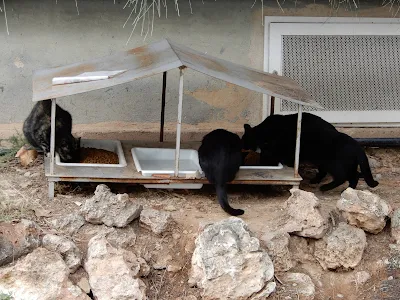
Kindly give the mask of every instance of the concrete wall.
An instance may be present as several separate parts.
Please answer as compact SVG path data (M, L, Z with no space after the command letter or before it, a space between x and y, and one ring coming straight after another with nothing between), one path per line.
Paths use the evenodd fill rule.
M114 5L112 0L97 1L93 0L82 1L78 0L80 15L76 13L75 0L64 1L45 0L37 1L20 0L22 1L7 1L7 12L10 35L6 35L4 16L0 12L0 104L0 124L9 130L18 129L33 105L31 77L33 70L81 61L110 54L156 41L166 37L208 54L262 70L263 52L263 28L261 22L261 10L259 0L251 10L252 1L205 0L203 5L201 0L192 0L193 15L191 16L187 0L180 1L180 18L173 8L173 1L169 1L167 20L164 11L161 19L156 18L153 36L148 36L144 42L140 34L140 28L136 29L129 44L125 45L132 27L128 25L124 30L122 26L130 12L129 8L122 10L126 1L117 1ZM139 124L159 122L162 74L111 88L60 99L61 105L70 111L76 124L91 124L94 129L100 122L99 131L108 124L117 121ZM209 124L211 128L229 126L233 124L241 128L244 122L259 123L261 116L261 95L233 85L223 82L193 71L188 71L185 76L184 122L190 125ZM275 1L264 2L264 15L280 15L329 16L333 13L338 16L350 16L355 14L342 9L333 12L325 0L320 4L305 4L298 1L295 9L293 3L285 2L284 13L279 9ZM177 101L178 71L173 71L168 74L166 122L175 122L177 113ZM358 16L368 16L391 17L388 8L379 7L379 3L373 6L365 4L358 12ZM146 130L145 124L141 129Z
M140 34L140 27L136 30L129 44L125 45L130 33L132 26L122 27L130 11L122 8L125 2L119 1L114 5L112 0L102 1L78 1L81 15L77 15L74 1L59 1L57 5L54 0L26 1L10 2L7 7L10 36L6 35L2 17L0 24L0 66L0 100L4 109L0 111L0 123L14 123L23 121L32 106L31 74L34 69L66 64L111 54L117 51L128 49L156 41L166 37L212 55L242 64L260 68L260 64L252 64L251 57L262 49L251 49L252 12L247 2L206 1L204 5L199 1L192 1L194 15L190 14L188 1L180 1L180 18L176 14L170 0L168 19L156 19L153 36L148 36L144 42ZM158 121L160 117L160 104L162 75L157 75L151 78L144 79L112 88L60 99L65 107L70 110L76 123L92 123L118 120L132 122ZM260 100L260 95L255 96L244 89L238 88L193 71L188 71L185 77L185 88L184 121L191 124L213 120L225 120L231 122L259 116L253 106L254 99ZM176 120L177 101L178 71L173 71L168 74L166 121ZM226 110L231 101L231 109Z

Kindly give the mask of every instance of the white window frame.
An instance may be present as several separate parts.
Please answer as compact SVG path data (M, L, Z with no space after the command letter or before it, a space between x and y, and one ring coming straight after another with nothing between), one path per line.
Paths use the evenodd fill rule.
M302 22L298 22L295 17L287 17L286 20L275 18L276 24L273 17L266 17L265 30L265 45L264 70L268 72L276 71L281 75L282 57L282 36L287 35L383 35L400 35L400 23L398 19L386 19L386 20L375 18L360 19L352 18L331 18L329 23L323 20L327 18L301 18ZM353 127L362 126L396 127L400 126L400 111L313 111L312 113L320 116L326 120L337 125ZM264 97L263 120L269 113L270 97ZM289 112L281 111L281 101L276 98L275 105L275 111L282 114L293 113Z

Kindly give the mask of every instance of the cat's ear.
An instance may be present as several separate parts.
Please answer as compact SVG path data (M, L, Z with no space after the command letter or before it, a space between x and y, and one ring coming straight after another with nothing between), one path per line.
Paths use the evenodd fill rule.
M244 128L245 132L251 129L252 127L248 124L244 124Z

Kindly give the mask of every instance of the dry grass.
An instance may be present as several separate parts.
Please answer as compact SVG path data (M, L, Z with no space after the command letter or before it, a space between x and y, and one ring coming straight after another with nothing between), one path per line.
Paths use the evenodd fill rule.
M10 221L25 218L28 216L33 214L32 206L35 202L35 200L28 198L25 194L20 192L17 188L14 187L14 184L7 180L3 179L0 182L0 221Z
M22 133L16 132L16 134L11 137L7 139L0 139L0 163L0 167L5 165L5 163L7 163L14 158L19 149L26 144L27 144L27 141ZM1 146L1 145L5 144L5 146Z

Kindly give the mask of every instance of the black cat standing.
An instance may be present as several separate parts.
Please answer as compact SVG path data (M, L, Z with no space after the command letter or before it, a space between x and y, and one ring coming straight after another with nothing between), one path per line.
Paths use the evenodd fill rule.
M333 178L332 182L325 184L320 187L321 191L326 191L335 188L348 181L351 188L356 188L361 174L365 181L370 187L376 187L379 183L373 179L367 157L363 149L356 140L349 136L336 130L334 126L317 116L309 113L303 113L300 143L300 162L308 162L313 164L318 167L318 173L311 183L320 183L323 178L329 173ZM294 164L295 143L297 126L297 114L289 115L272 115L268 117L260 124L252 128L249 124L244 125L245 132L242 138L244 149L248 149L255 150L258 146L263 152L266 148L269 155L273 156L271 160L276 160L290 167ZM359 165L362 174L357 171Z
M51 100L44 100L36 103L23 125L23 132L26 138L31 145L38 150L46 153L50 152L51 119ZM56 135L55 144L55 150L59 155L62 162L77 162L79 158L80 138L77 139L72 136L72 118L69 112L56 105L56 127L55 131Z
M198 151L200 165L205 175L209 182L215 185L217 195L219 203L225 212L233 216L241 215L245 212L240 209L235 209L230 206L226 189L226 184L234 179L239 169L242 162L241 145L241 140L237 134L222 129L218 129L209 133L203 138L202 143Z

